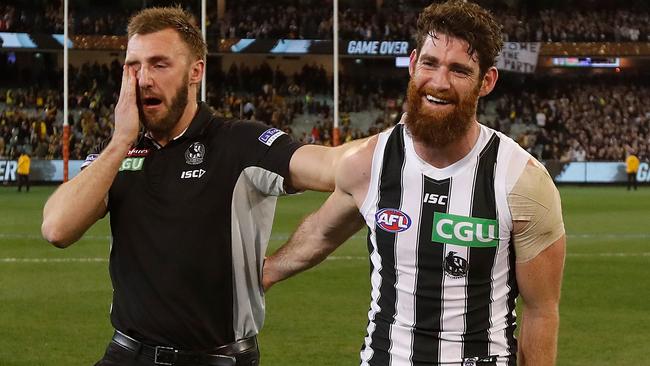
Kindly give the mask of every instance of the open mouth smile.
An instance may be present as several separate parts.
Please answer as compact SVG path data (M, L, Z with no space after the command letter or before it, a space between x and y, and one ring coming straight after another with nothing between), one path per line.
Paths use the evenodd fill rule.
M451 102L443 99L437 98L429 94L426 94L426 99L430 104L435 105L445 105L452 104Z

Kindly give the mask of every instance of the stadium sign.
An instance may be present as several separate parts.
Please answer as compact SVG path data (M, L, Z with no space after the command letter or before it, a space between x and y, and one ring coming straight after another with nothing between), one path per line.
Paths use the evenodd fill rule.
M307 40L285 39L242 39L230 39L222 40L218 45L218 53L225 53L277 54L289 54L293 55L308 54L316 54L331 55L333 52L333 40ZM388 41L386 40L349 40L347 41L340 41L341 51L341 55L358 56L408 56L411 49L416 47L405 40Z
M11 182L16 181L16 177L17 161L0 161L0 182Z
M361 55L384 56L401 56L408 55L409 51L409 42L405 41L357 41L353 40L348 42L346 49L348 55Z
M557 161L545 161L545 166L556 183L627 183L627 176L624 162L576 162L564 163ZM63 182L63 160L42 160L32 159L31 163L30 182ZM17 160L0 160L0 183L6 184L17 181ZM641 183L650 183L650 164L642 161L637 174L637 181ZM83 160L69 160L69 178L74 177L79 173ZM135 163L131 162L128 168L132 169L135 165L141 167L140 162ZM387 224L391 221L402 223L404 222L387 217ZM438 197L438 203L442 204L441 200L446 196ZM430 197L429 202L435 199Z
M627 177L625 162L574 162L564 163L557 161L547 161L544 164L556 183L623 183L627 182ZM641 183L650 182L650 163L644 162L639 165L637 176L637 181Z
M30 166L30 181L35 182L59 182L63 181L63 160L38 160L32 159ZM16 171L17 167L17 161L13 160L0 160L0 182L5 184L17 181L17 175ZM79 172L83 160L69 160L69 178L76 176Z
M649 164L644 162L639 165L639 168L637 174L637 181L640 182L650 182L650 166Z

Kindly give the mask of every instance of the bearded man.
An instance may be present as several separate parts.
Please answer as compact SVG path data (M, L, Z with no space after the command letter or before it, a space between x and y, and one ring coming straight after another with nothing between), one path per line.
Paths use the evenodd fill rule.
M430 5L420 14L417 25L417 47L410 56L407 112L399 125L368 140L361 149L345 154L336 174L336 189L319 210L307 217L286 244L265 261L263 276L264 287L268 289L275 283L317 264L365 224L367 228L372 287L367 332L360 355L361 365L383 366L422 365L555 365L560 291L565 251L565 238L559 194L545 168L510 138L479 123L476 119L477 100L491 92L498 78L495 60L502 45L500 27L489 12L470 2L453 0L446 3ZM519 338L515 338L516 319L515 308L518 296L524 301Z
M259 366L259 355L256 337L264 320L264 300L260 273L271 230L277 196L306 189L333 191L335 166L339 156L354 144L331 148L296 143L284 132L259 123L221 119L206 104L196 101L206 59L206 45L191 15L179 8L148 8L131 17L128 27L128 43L119 99L115 111L115 129L110 140L100 145L95 154L89 155L80 174L58 188L44 206L42 235L55 246L63 248L78 240L91 225L110 212L112 237L109 267L113 286L111 319L115 332L98 366L192 365Z

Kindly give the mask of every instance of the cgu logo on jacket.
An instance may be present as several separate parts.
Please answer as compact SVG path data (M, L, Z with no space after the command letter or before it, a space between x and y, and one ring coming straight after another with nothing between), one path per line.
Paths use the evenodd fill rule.
M121 167L120 165L119 171L137 171L142 170L145 157L126 157L122 162Z
M382 230L393 233L401 232L409 228L411 224L411 220L407 214L403 212L398 209L388 208L384 208L376 213L375 219L377 224Z
M470 217L436 212L434 214L432 236L432 241L442 243L453 244L468 247L494 247L498 246L499 240L499 226L497 220Z

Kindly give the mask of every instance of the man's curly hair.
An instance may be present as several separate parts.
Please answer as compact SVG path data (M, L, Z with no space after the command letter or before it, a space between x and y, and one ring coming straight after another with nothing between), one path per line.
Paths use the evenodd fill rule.
M474 3L461 0L451 0L443 3L434 3L425 8L418 17L416 39L418 57L427 37L431 36L435 40L439 38L438 34L444 34L465 40L469 43L468 55L477 54L481 75L485 74L489 68L495 64L495 59L499 54L503 45L501 27L494 18L491 12Z

